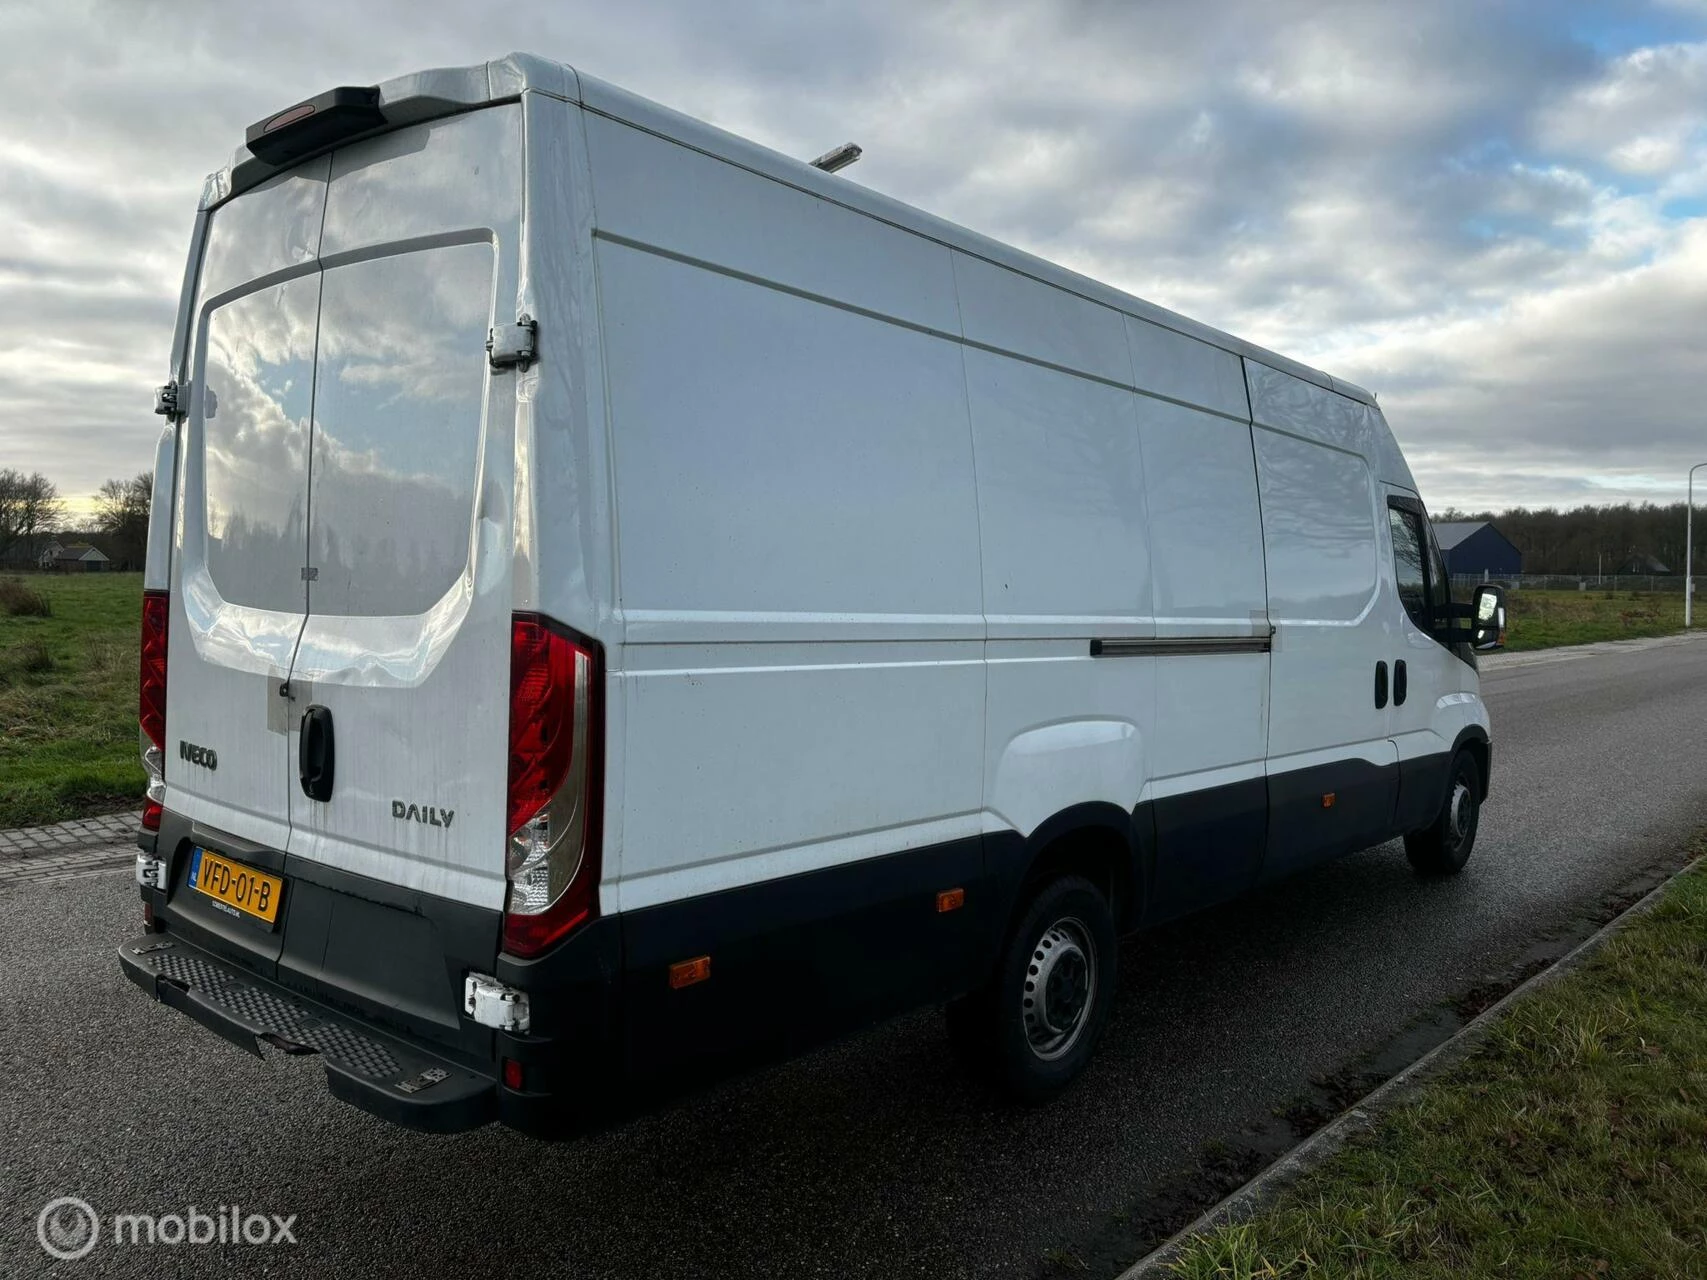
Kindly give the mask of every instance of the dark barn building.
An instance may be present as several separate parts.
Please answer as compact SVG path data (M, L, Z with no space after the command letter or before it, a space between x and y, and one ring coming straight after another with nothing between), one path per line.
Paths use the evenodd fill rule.
M1443 522L1434 524L1434 534L1450 574L1497 578L1514 576L1522 573L1522 553L1488 521L1472 522Z

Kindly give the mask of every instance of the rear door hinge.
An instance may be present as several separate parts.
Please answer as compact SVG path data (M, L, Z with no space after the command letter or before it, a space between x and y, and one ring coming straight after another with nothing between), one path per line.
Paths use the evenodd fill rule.
M155 389L155 413L175 420L186 417L189 399L189 384L173 380Z
M508 368L527 369L536 357L537 322L524 313L515 324L494 326L489 331L486 347L491 369L495 371Z

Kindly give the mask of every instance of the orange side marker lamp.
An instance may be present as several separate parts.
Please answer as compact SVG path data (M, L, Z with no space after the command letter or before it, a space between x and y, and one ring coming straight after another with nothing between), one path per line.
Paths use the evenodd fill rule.
M668 968L668 981L671 989L679 989L708 980L711 975L711 959L708 954L686 960L673 963Z

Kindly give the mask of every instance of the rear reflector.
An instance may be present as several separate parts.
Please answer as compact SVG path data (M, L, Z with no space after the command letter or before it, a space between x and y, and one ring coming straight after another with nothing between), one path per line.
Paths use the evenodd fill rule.
M509 886L504 929L504 950L524 958L537 955L596 914L599 873L599 802L602 779L602 666L597 645L531 615L517 615L512 624L507 871Z
M163 773L166 707L169 595L165 591L144 591L140 645L139 694L139 720L143 763L147 776L147 791L141 825L147 830L159 830L164 790Z
M516 1060L505 1058L502 1061L502 1076L504 1087L513 1090L522 1090L524 1083L524 1072L522 1063Z

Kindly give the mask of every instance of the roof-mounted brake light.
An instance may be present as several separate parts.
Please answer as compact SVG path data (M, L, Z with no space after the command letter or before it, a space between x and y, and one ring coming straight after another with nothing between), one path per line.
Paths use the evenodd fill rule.
M314 154L346 139L383 126L387 121L380 107L378 86L341 86L286 109L250 126L246 132L246 146L257 158L272 165L285 165Z

